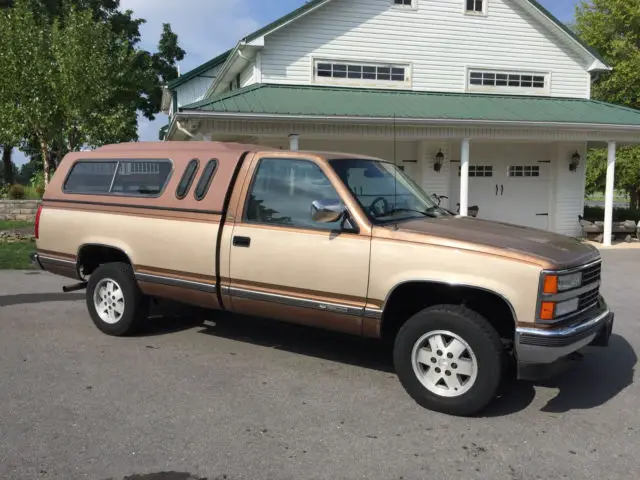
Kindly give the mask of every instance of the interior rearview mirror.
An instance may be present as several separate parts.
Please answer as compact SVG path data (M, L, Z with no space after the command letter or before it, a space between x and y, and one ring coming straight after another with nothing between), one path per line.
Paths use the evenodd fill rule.
M331 223L339 221L346 212L345 206L340 201L322 200L317 200L311 203L311 217L313 221L324 223Z

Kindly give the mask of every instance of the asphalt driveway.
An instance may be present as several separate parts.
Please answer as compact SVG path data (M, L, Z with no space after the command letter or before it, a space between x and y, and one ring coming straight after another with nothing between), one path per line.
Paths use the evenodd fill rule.
M480 418L454 418L421 409L405 394L394 374L387 354L374 343L308 329L243 318L235 318L171 308L167 317L158 319L142 336L120 339L104 336L90 323L82 293L61 293L62 280L41 272L0 272L0 479L136 479L140 480L235 479L509 479L636 479L640 477L640 390L636 365L640 345L640 250L605 251L604 292L617 315L611 347L589 350L583 360L566 373L544 385L519 384Z

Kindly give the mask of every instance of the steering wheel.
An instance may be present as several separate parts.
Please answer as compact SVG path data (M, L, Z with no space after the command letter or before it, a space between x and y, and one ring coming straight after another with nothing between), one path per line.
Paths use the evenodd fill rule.
M389 207L389 206L388 202L385 197L380 196L375 199L371 204L368 209L372 216L377 217L384 214L384 213L388 211ZM378 210L373 207L379 202L383 202L383 209L380 211L376 211Z

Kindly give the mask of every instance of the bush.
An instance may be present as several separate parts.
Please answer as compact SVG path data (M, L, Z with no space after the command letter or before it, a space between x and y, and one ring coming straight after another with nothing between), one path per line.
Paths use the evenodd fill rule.
M24 199L26 195L25 188L23 185L17 184L13 184L9 189L8 196L10 199L19 200Z
M626 208L613 208L613 221L621 221L632 220L636 222L640 221L640 211ZM593 222L598 221L604 221L604 207L593 207L585 206L584 211L584 215L585 220Z

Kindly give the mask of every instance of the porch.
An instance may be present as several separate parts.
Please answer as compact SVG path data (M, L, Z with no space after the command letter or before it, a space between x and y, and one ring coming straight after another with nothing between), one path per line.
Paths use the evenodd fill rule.
M436 94L413 92L364 91L356 89L317 87L263 86L241 89L222 97L185 107L174 116L167 130L166 139L203 139L256 143L283 149L333 151L365 154L393 160L428 193L446 197L442 205L467 216L470 207L478 206L478 217L548 230L577 237L582 231L579 217L584 207L586 154L587 148L609 146L609 161L604 229L604 246L611 244L613 192L616 145L640 143L640 112L589 100L481 95Z

